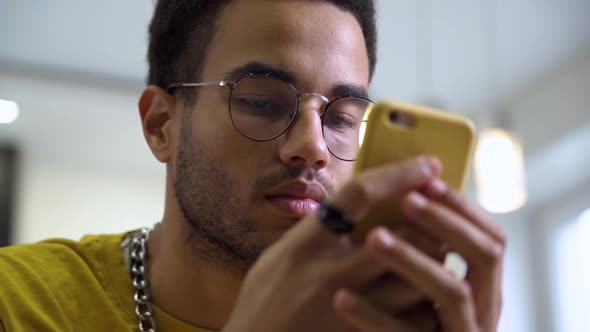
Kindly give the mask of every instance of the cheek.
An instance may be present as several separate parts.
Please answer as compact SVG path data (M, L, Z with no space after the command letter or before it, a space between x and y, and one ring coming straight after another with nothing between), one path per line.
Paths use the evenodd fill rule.
M353 174L354 163L350 162L344 162L338 161L328 167L330 174L332 182L336 190L339 190L345 183L349 181Z
M200 139L215 156L226 169L233 168L240 170L246 170L255 167L259 167L263 164L267 164L276 153L276 145L271 142L256 142L242 136L233 126L229 117L223 120L223 124L218 123L216 129L211 126L203 131Z
M193 110L191 118L194 138L196 143L206 149L220 162L231 157L243 149L242 139L233 126L229 115L226 97L215 93L209 93L204 91L199 95L199 99Z
M234 127L229 116L227 105L222 105L210 103L202 103L199 108L194 110L193 123L193 136L197 143L209 151L219 165L231 179L234 182L242 184L248 182L251 178L256 176L264 166L270 164L276 157L276 142L256 142L243 137Z
M228 112L226 103L220 98L215 98L215 94L205 93L201 93L197 104L192 111L193 113L191 118L193 131L193 135L199 144L209 148L217 146L231 138L231 131L233 128Z

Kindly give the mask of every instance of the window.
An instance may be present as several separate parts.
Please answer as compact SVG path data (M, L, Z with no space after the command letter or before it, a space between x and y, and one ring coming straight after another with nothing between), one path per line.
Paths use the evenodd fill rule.
M553 245L554 253L552 270L554 274L553 291L555 314L555 332L575 332L590 331L590 208L580 215L578 219L565 224L556 235Z

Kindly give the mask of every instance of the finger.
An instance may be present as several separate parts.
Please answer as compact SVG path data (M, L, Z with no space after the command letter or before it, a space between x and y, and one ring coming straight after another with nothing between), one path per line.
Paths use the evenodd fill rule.
M340 289L335 294L333 300L333 305L334 309L345 322L360 331L365 332L383 332L406 331L417 331L414 327L400 320L394 318L386 312L379 309L374 306L362 297L355 294L349 290L345 289Z
M417 289L406 281L395 275L390 272L382 275L360 291L366 298L369 302L393 315L404 312L424 301L428 299L423 292Z
M484 331L496 331L501 313L503 297L502 292L502 277L503 271L502 264L490 270L484 271L476 269L469 270L465 279L472 287L474 295L477 315L479 324Z
M346 286L355 289L360 289L364 288L385 273L389 269L383 264L376 260L374 256L367 253L366 249L362 247L358 247L343 257L323 257L328 259L323 260L322 266L318 268L324 270L317 274L326 275L326 284L335 289Z
M447 239L450 246L465 258L469 266L469 271L466 279L474 290L478 319L483 326L494 327L497 323L497 318L499 317L502 304L502 266L505 246L505 242L488 230L481 226L487 221L468 220L463 213L460 213L453 209L436 201L429 200L416 193L411 193L403 204L404 211L412 217L408 219L435 236ZM455 204L460 204L460 200L455 200ZM470 209L464 207L464 211Z
M395 236L384 227L378 227L370 233L367 242L368 249L377 258L390 267L392 271L400 276L425 293L439 305L440 318L445 330L454 331L475 331L478 327L471 288L465 281L460 280L444 269L442 265L400 238Z
M383 202L392 198L400 197L409 191L417 189L425 185L428 180L439 175L442 169L441 163L438 159L422 156L397 163L373 168L360 174L347 184L332 200L335 205L341 208L344 212L355 220L361 220L371 208Z
M448 243L444 242L440 239L428 233L413 223L405 223L395 230L395 234L413 245L434 259L440 262L444 261L449 250Z
M441 323L439 317L438 309L430 299L426 299L399 313L395 314L395 317L404 321L418 328L419 331L441 331Z
M500 225L492 219L490 215L479 206L470 200L463 194L447 186L440 178L434 178L428 181L424 189L425 194L430 198L439 202L447 206L456 211L478 227L497 240L504 244L506 243L506 236Z
M460 253L467 261L470 266L487 266L491 263L498 261L503 256L503 246L495 239L476 225L470 222L461 215L439 203L428 199L422 195L416 192L412 192L402 203L402 208L404 212L408 217L408 222L412 222L426 231L441 240L445 239L452 249Z
M330 199L332 205L339 209L354 222L359 221L374 206L388 199L400 197L409 191L420 188L431 178L439 175L442 168L440 160L429 157L420 157L393 164L372 168L355 177ZM318 220L317 216L314 214L307 217L289 232L287 238L292 239L292 243L299 249L307 248L307 252L315 250L318 246L325 247L326 243L334 243L334 241L341 241L342 236L335 234L329 230Z

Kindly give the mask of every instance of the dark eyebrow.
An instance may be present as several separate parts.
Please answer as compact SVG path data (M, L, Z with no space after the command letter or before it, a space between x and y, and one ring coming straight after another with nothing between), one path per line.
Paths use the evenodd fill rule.
M296 82L296 75L292 72L264 62L258 61L252 61L227 71L224 76L224 80L231 81L235 81L248 74L270 74L294 85ZM368 99L368 92L363 86L359 85L345 83L341 83L331 87L330 96L334 98L349 97L364 98Z
M332 88L331 95L335 98L348 97L363 98L368 99L368 93L366 89L361 85L349 84L338 84Z
M282 69L270 64L258 61L252 61L238 67L236 67L226 72L223 79L230 81L235 81L246 75L253 73L254 74L270 74L292 84L296 83L295 82L295 74L289 71Z

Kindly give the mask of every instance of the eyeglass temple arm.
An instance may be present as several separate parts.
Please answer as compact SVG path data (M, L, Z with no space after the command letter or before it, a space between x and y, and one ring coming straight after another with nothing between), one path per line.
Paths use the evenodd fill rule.
M190 83L174 83L169 85L166 90L168 93L172 93L175 89L183 87L191 87L212 86L230 86L233 84L227 81L214 81L212 82Z

